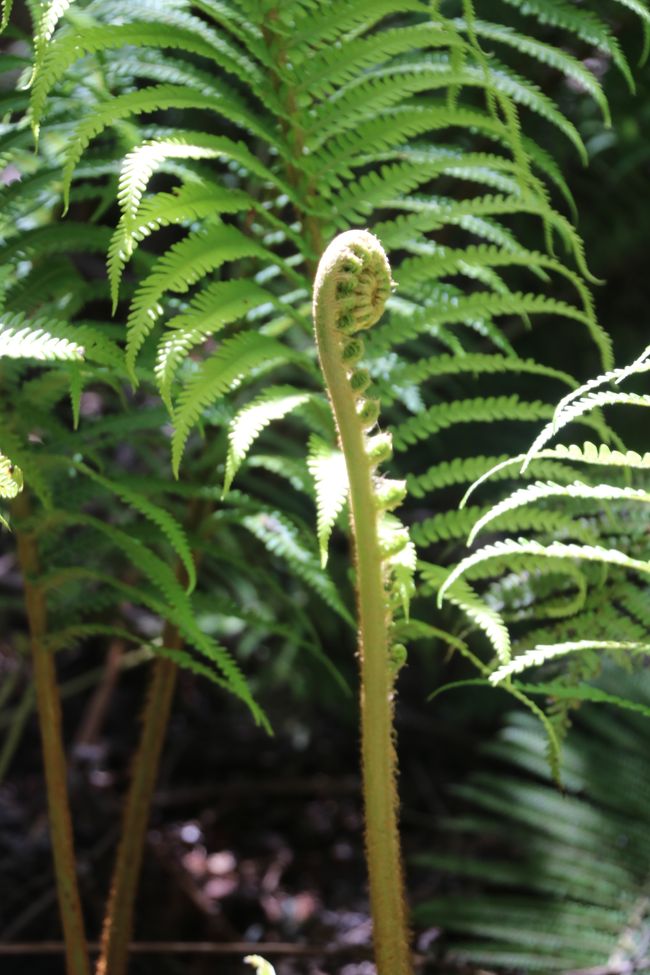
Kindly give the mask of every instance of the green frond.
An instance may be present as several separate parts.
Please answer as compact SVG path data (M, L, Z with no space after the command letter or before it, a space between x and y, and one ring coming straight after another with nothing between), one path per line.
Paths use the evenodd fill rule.
M0 28L0 32L4 31L8 25L11 16L13 5L13 0L2 0L1 7Z
M556 682L525 684L517 682L516 686L528 694L545 696L563 700L586 702L605 704L624 710L636 712L646 718L650 717L650 706L642 704L621 696L609 693L596 686L584 684L569 686ZM622 649L628 649L630 645L626 644Z
M499 667L488 677L491 683L496 684L531 667L538 667L556 659L574 653L580 653L586 650L617 651L624 651L631 654L650 655L650 644L619 641L580 640L551 645L538 646L515 657L506 664Z
M542 24L557 27L609 55L630 86L634 91L634 82L626 59L615 36L605 23L594 13L588 9L582 8L563 0L527 0L523 13L536 19ZM504 0L507 4L519 8L519 0Z
M163 139L148 139L125 155L120 174L118 197L120 208L128 224L136 219L143 194L154 172L168 159L221 159L239 164L252 174L281 191L291 194L291 189L281 177L257 158L242 141L237 142L227 137L196 131L184 131Z
M560 400L556 408L556 418L560 423L564 411L576 400L581 398L601 386L609 384L618 384L632 374L629 367L613 369L580 385ZM638 361L632 368L634 374L641 374L650 370L650 363Z
M553 408L538 401L527 402L520 400L517 395L480 398L437 404L398 425L392 431L396 450L403 451L410 445L427 438L443 430L460 423L488 423L499 421L533 422L552 415Z
M523 454L509 458L495 459L495 465L481 472L467 491L461 502L461 506L464 505L473 491L488 479L508 477L513 475L505 473L506 469L522 463L528 459L527 467L520 472L520 476L534 476L530 472L530 467L546 459L552 462L556 460L606 466L620 467L624 469L650 469L650 453L641 454L635 451L623 451L611 448L606 444L595 444L586 440L582 446L574 444L567 445L559 444L551 448L545 448L530 455ZM568 472L570 477L575 475L571 468L563 467Z
M237 97L215 88L214 93L204 93L188 89L182 85L160 84L114 97L96 106L93 112L82 119L68 145L64 170L64 202L67 210L72 180L76 166L90 143L106 129L123 119L152 112L171 109L204 110L219 114L272 145L278 143L275 134L260 123Z
M511 648L508 630L499 613L478 596L464 579L458 578L449 583L447 569L418 559L417 568L423 584L422 594L437 593L440 600L443 587L449 602L461 609L486 635L493 647L498 659L504 664L511 658Z
M64 250L69 253L101 253L105 251L109 238L108 228L79 222L69 221L65 223L45 225L23 230L17 241L12 240L0 246L0 257L2 261L19 259L26 260L43 259L46 255L59 254Z
M360 0L351 4L345 0L334 0L325 8L317 7L302 18L302 24L293 24L292 29L287 31L288 47L290 51L302 52L302 59L307 57L307 44L318 49L341 40L349 33L353 35L367 33L383 18L389 15L416 13L428 15L427 5L418 0Z
M81 514L74 515L61 513L52 517L62 523L75 523L91 528L106 536L111 543L115 545L126 554L131 564L143 574L159 591L164 598L170 609L186 617L189 622L191 611L186 592L177 580L172 567L135 536L114 525L110 525L93 516Z
M128 192L123 199L124 211L112 237L108 253L108 270L114 311L117 305L119 286L124 266L131 257L139 244L157 230L170 225L188 223L203 219L218 220L220 213L233 213L251 209L255 204L247 194L233 189L227 189L201 181L180 187L169 193L160 193L137 209L130 210L132 206L138 207L140 200L140 191L144 192L144 185L139 182L137 194L133 183L129 183Z
M470 373L476 376L487 374L495 374L511 372L525 374L539 375L555 379L567 385L574 386L576 381L565 372L533 361L498 355L489 355L477 353L471 353L464 356L435 356L412 363L400 363L390 375L390 386L399 386L404 383L420 384L433 377ZM386 391L390 396L390 387Z
M522 475L516 471L516 465L521 463L524 455L512 458L505 455L497 457L480 456L457 459L450 461L443 461L433 466L422 474L408 476L407 480L409 492L413 497L424 497L428 492L439 490L459 484L472 484L460 504L461 508L473 490L484 479L500 480L521 477L547 477L555 479L559 477L570 480L575 477L575 470L567 464L562 464L558 461L535 458L526 472Z
M313 547L311 534L301 532L298 526L287 516L278 511L262 512L237 517L237 521L260 541L270 553L283 561L343 619L352 624L352 617L342 602L333 583L321 567L319 556Z
M472 29L478 37L509 47L530 57L539 63L557 70L563 77L572 79L582 90L587 92L599 107L606 125L611 125L611 118L606 97L596 77L584 66L582 62L567 51L502 24L474 19ZM463 19L459 18L453 22L457 29L466 30L468 26Z
M59 360L80 361L84 358L85 350L83 345L79 343L75 327L57 323L35 321L26 325L22 317L0 321L0 358L26 358L44 361Z
M50 0L42 5L42 11L34 32L34 52L33 77L37 76L45 58L47 49L58 24L74 0Z
M499 504L489 508L470 507L459 510L453 509L432 516L414 524L411 528L411 534L416 544L423 546L444 541L467 539L467 545L472 544L478 531L494 520L493 530L508 533L524 531L543 532L552 532L559 535L570 536L586 542L594 541L595 531L581 522L572 520L570 516L564 513L545 510L520 510Z
M589 393L585 396L572 402L560 415L554 414L553 420L542 430L533 443L527 454L523 464L525 470L531 458L538 453L559 430L563 426L604 406L619 405L646 407L650 407L650 396L632 393L623 393L611 391Z
M313 56L302 63L296 87L299 93L308 93L313 101L338 92L340 86L362 76L363 72L399 55L407 55L417 49L438 48L458 45L460 41L454 34L434 24L424 23L400 26L382 31L355 37L344 43L324 46Z
M58 36L45 55L38 45L38 35L31 108L34 125L39 126L47 98L54 86L64 77L75 62L90 55L101 55L110 50L128 46L153 50L172 49L203 57L244 81L260 95L264 93L263 80L255 64L221 33L214 32L200 19L187 15L172 17L167 14L164 22L137 20L130 23L78 27ZM62 4L69 5L69 0L58 0Z
M267 389L241 409L236 415L229 426L228 437L229 444L224 479L223 495L227 494L234 478L255 440L270 423L283 418L306 403L311 395L290 386L280 386Z
M580 545L571 543L553 542L546 545L536 541L521 538L499 541L486 546L462 560L452 571L441 587L439 594L439 603L445 596L446 589L451 586L467 572L492 560L505 559L510 565L515 558L530 556L545 559L574 560L585 560L618 566L646 575L650 574L650 562L633 558L620 551L596 545Z
M266 471L284 480L295 490L301 494L308 495L313 494L313 485L303 460L282 455L254 454L248 459L248 466Z
M255 204L251 197L243 192L200 181L179 187L169 193L160 193L142 205L138 211L128 218L126 209L113 235L109 248L107 261L114 311L117 305L121 278L125 264L132 256L137 246L153 233L166 226L190 223L200 220L218 222L221 214L250 210Z
M259 377L279 363L284 363L293 354L284 346L272 338L252 332L246 332L225 341L211 356L204 360L181 390L173 418L175 427L172 442L172 464L174 472L177 477L186 441L192 428L198 421L205 407L214 403L243 378Z
M313 479L317 510L317 535L319 546L321 564L324 568L327 564L329 539L336 520L346 501L348 494L348 475L343 453L338 449L331 446L315 434L311 434L309 441L308 469Z
M454 792L463 805L446 824L443 851L418 856L419 866L455 876L453 893L427 901L417 911L418 922L441 924L448 932L449 947L444 959L452 966L463 964L506 970L547 973L596 970L613 964L643 970L650 846L646 818L649 785L643 721L648 715L648 686L642 675L617 676L610 671L596 685L564 686L558 681L538 685L516 684L527 693L566 698L574 690L578 701L610 704L625 710L616 714L590 706L579 710L575 729L562 750L562 794L550 780L542 736L528 715L513 714L497 739L487 744L481 768ZM484 844L480 856L449 853L449 847L459 843L459 832L465 838L461 847L473 850L477 841Z
M221 267L224 263L244 258L264 256L264 248L235 228L220 223L194 232L172 246L156 262L152 271L143 281L132 300L127 323L127 344L126 361L127 367L133 374L137 355L163 310L161 300L165 293L171 291L183 293L208 273Z
M94 471L86 465L77 462L76 467L85 475L126 502L152 522L161 531L184 566L188 581L187 589L190 593L196 587L196 570L190 546L184 529L170 513L121 481L110 480Z
M176 625L190 646L194 648L220 671L229 690L247 704L258 722L266 723L262 713L253 700L244 678L228 651L207 635L203 633L196 622L188 595L176 578L173 569L137 538L122 529L89 515L77 514L64 515L60 513L54 517L60 524L67 523L87 526L104 536L128 557L129 562L149 580L159 592L162 599L149 596L139 587L129 586L114 578L102 573L95 573L96 577L147 606L163 618L167 618ZM83 570L92 575L93 570Z
M494 505L477 519L468 537L468 545L472 544L480 531L493 521L521 506L531 504L539 500L552 498L567 499L580 499L601 502L605 501L636 502L650 503L650 492L629 487L617 487L605 484L589 485L579 481L568 484L538 481L533 484L516 490L505 499ZM539 513L543 519L551 514L547 511L543 511Z
M256 309L274 302L274 296L250 279L213 282L196 293L183 312L167 321L167 329L158 346L154 371L155 377L163 400L171 411L171 392L176 372L192 348L200 344L208 337L216 334L227 325L244 317Z
M546 199L535 199L528 194L523 197L512 176L505 181L510 188L510 193L492 194L460 200L412 195L404 199L392 201L395 208L406 214L377 225L377 230L387 242L387 246L411 246L414 231L432 231L450 224L456 224L475 234L475 222L484 217L505 216L520 213L538 217L547 222L557 234L578 262L584 261L582 245L573 227L566 217L550 207ZM431 176L442 175L467 179L488 185L504 182L504 174L513 170L510 161L502 157L485 153L463 153L439 147L434 149L402 150L416 162L427 167ZM511 235L505 239L500 236L490 242L521 251L523 244L514 242Z

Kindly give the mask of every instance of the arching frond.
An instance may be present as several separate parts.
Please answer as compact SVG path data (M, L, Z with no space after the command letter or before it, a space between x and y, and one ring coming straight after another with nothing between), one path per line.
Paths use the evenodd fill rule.
M336 520L344 505L348 494L348 476L344 457L341 451L332 447L316 435L311 434L309 444L309 453L307 464L314 483L317 508L317 535L319 544L321 564L324 568L327 564L329 539Z

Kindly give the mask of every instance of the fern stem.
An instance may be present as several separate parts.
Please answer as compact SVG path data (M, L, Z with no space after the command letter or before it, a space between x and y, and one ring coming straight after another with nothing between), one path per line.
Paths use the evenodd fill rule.
M132 767L131 783L123 816L121 836L111 886L102 933L100 954L96 969L97 975L125 975L128 963L128 954L133 926L134 907L143 856L145 837L150 815L151 801L157 778L161 752L169 719L177 675L176 662L159 656L153 663L153 671L142 719L142 732L138 749ZM178 649L182 642L176 629L165 627L164 645Z
M393 673L390 655L390 608L388 604L383 553L379 535L379 509L375 488L373 460L364 429L372 421L372 408L356 394L351 383L350 357L357 357L359 342L349 336L359 329L373 324L381 316L391 283L389 264L378 240L365 231L351 231L337 237L321 258L314 285L314 319L319 355L348 472L352 538L355 552L358 607L358 645L361 673L361 734L367 857L376 960L378 975L410 975L411 964L397 813L396 767L393 721Z
M160 656L153 661L151 679L141 721L142 729L139 745L131 769L131 779L123 816L121 833L105 915L96 975L125 975L128 964L128 953L134 925L134 910L154 789L157 781L162 749L169 720L179 665L168 658ZM163 646L175 650L182 649L183 639L177 627L168 621L164 627L162 636ZM195 529L205 515L205 504L194 499L189 506L187 522L190 530ZM176 573L180 581L184 580L186 570L179 562Z
M316 189L311 180L307 178L298 165L287 161L285 169L287 179L298 195L298 200L293 204L296 215L302 226L305 239L315 256L323 251L323 236L320 221L309 212L316 195ZM270 72L271 85L283 104L284 118L280 119L280 127L290 147L293 158L300 160L303 154L305 145L305 136L300 120L295 91L280 75L276 69ZM262 33L266 46L273 55L273 62L284 69L287 61L285 34L275 31L274 26L278 19L280 10L279 6L269 10L265 18ZM317 259L307 261L307 270L312 277L316 272Z
M67 975L91 975L81 902L77 879L72 823L67 790L67 767L63 739L61 707L54 656L47 646L47 610L45 596L35 580L40 573L38 548L34 535L21 528L21 522L31 516L31 505L25 492L16 498L12 505L12 512L17 522L16 534L19 565L23 576L25 606L29 626L33 672L45 775L50 835L53 853L59 909L63 926Z

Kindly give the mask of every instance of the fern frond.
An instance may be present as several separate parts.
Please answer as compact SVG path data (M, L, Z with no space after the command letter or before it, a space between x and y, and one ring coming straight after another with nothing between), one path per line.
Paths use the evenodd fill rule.
M536 558L567 560L575 559L592 561L619 566L645 575L650 574L650 562L633 558L620 551L596 545L581 545L559 542L552 542L545 546L539 542L522 538L517 540L509 539L488 545L462 560L452 571L439 592L439 603L444 598L447 587L452 585L466 572L494 559L506 559L510 561L521 556L532 556Z
M564 685L558 682L552 682L529 684L523 684L518 681L516 686L526 693L534 695L538 694L560 700L565 700L606 704L624 710L636 712L645 718L650 717L650 705L645 705L622 696L609 693L596 686L584 684L569 686Z
M418 571L424 584L423 593L438 593L438 600L444 585L444 592L448 592L449 601L460 608L487 636L494 649L498 659L504 663L510 660L511 652L510 638L506 625L498 612L487 605L473 590L466 581L459 577L448 584L448 574L444 567L418 560Z
M621 651L632 654L650 655L650 644L620 641L580 640L551 645L538 646L515 657L506 664L499 667L488 677L491 683L496 684L531 667L539 667L548 662L572 653L580 653L586 650Z
M127 347L126 358L127 368L133 373L137 355L163 309L160 303L162 296L168 291L185 292L209 271L214 271L226 262L247 257L261 257L265 249L233 227L218 224L192 233L169 249L156 263L153 270L144 280L133 298L127 323Z
M467 538L467 544L471 545L478 531L493 520L499 519L493 530L511 533L520 531L551 532L557 535L573 537L586 542L595 541L595 531L585 524L572 520L570 516L561 512L529 510L523 511L513 507L496 505L489 508L472 507L459 510L454 509L432 516L414 524L410 530L415 543L423 546L440 542Z
M586 68L580 60L557 46L518 31L509 26L497 23L474 19L472 25L472 30L478 37L510 47L557 71L567 78L571 79L583 90L587 92L599 107L606 125L611 125L611 117L607 100L602 88L594 74ZM457 28L464 31L468 29L468 23L460 17L453 22Z
M301 23L292 25L293 29L287 32L288 50L302 54L302 59L307 58L306 44L321 48L341 39L347 34L366 33L383 18L391 14L428 13L426 6L419 0L374 0L360 0L352 6L344 0L333 0L326 9L317 7L301 18Z
M59 323L41 322L36 321L25 325L21 319L15 324L10 319L0 323L0 357L37 359L41 361L56 360L81 361L84 357L85 347L75 340L75 328Z
M50 92L67 73L75 62L90 55L101 55L109 50L129 46L155 50L174 49L203 57L238 77L268 99L270 92L264 93L263 81L255 64L223 36L208 28L205 22L186 14L181 17L167 14L165 23L140 20L128 23L86 26L59 35L46 53L42 45L40 49L37 40L31 108L34 126L39 126L47 98ZM67 6L70 0L59 0Z
M161 84L114 97L96 108L94 112L80 122L68 146L64 171L64 198L66 210L69 203L70 189L75 168L91 141L98 137L104 129L124 119L150 112L173 109L204 109L221 115L272 145L277 145L277 139L274 133L259 122L237 97L215 89L214 93L203 93L187 89L181 85Z
M42 5L42 11L34 33L34 51L33 78L38 75L44 60L48 46L59 22L74 0L50 0Z
M13 5L13 0L2 0L1 7L0 28L0 32L4 31L8 25L11 16Z
M190 546L185 532L181 526L169 512L154 503L138 491L134 490L122 481L111 480L101 475L82 463L74 465L85 475L109 491L122 499L147 518L162 532L169 542L174 552L182 563L187 574L189 593L196 587L196 570Z
M619 384L622 380L630 375L629 367L613 369L601 375L582 384L561 399L556 408L556 418L560 423L564 411L576 400L581 398L601 386L610 383ZM634 368L634 373L637 374L647 372L650 368L650 364L638 361Z
M470 373L476 376L484 374L516 373L538 375L552 378L571 386L575 385L575 380L565 372L533 361L498 355L471 353L463 356L435 356L413 363L400 363L390 375L390 386L397 386L404 383L420 384L433 377ZM386 393L389 397L391 392L387 387Z
M643 490L625 487L621 488L605 484L589 485L579 481L563 485L552 482L543 482L539 481L531 485L518 489L502 501L491 507L487 512L477 519L468 537L468 545L471 545L480 531L493 521L523 505L527 505L542 499L552 498L571 499L582 499L592 501L630 501L650 503L650 493ZM546 517L551 513L543 511L539 513L542 518Z
M592 11L580 8L563 0L527 0L524 14L535 17L541 24L560 28L610 56L632 90L634 90L634 82L626 59L615 36L605 23ZM518 0L505 0L509 5L518 7ZM643 18L647 21L647 9Z
M182 186L169 193L160 193L143 205L128 218L125 211L114 233L109 249L107 262L114 311L117 305L120 281L125 264L132 256L137 246L151 234L166 226L194 222L201 219L218 221L222 213L233 213L249 210L255 206L254 201L245 193L201 182Z
M521 422L538 420L552 415L552 407L538 401L527 402L520 400L518 395L491 397L455 401L451 403L436 404L423 412L405 421L393 429L395 450L404 451L408 446L459 423L492 422L499 420L508 420Z
M348 494L348 475L344 456L341 450L332 447L316 435L312 434L309 441L308 469L313 479L317 506L317 536L319 545L321 564L323 568L327 565L329 539L336 520L344 505Z
M228 434L229 445L224 478L223 495L227 494L235 476L255 440L270 423L283 418L306 403L311 395L290 386L280 386L267 389L239 411L230 424Z
M592 392L579 399L574 401L564 410L560 416L554 414L553 421L542 430L531 446L522 465L524 470L530 461L561 428L571 422L604 406L619 405L646 407L650 407L650 396L632 393L623 393L611 391Z
M155 377L163 400L171 411L171 391L177 370L191 349L200 344L208 337L216 334L227 325L245 316L260 307L274 302L273 295L248 279L215 282L200 290L191 300L185 310L167 322L168 331L159 343L154 370Z
M319 556L313 548L311 542L311 536L307 533L302 533L298 527L290 518L278 511L255 513L236 517L239 523L261 541L270 553L286 562L294 572L347 622L352 624L352 617L340 598L333 583L321 568Z
M504 455L497 457L488 457L479 455L474 457L459 458L434 465L422 474L408 476L407 481L410 495L414 497L423 497L426 493L461 484L471 484L460 504L460 508L464 505L475 487L485 479L507 479L517 477L516 471L508 470L521 463L524 455L517 457L508 457ZM533 477L547 477L555 479L559 477L569 480L575 477L575 470L568 465L552 459L547 461L535 458L526 473L518 476Z
M282 344L271 338L251 332L246 332L224 342L216 352L205 360L182 389L174 415L175 428L172 443L172 463L174 472L177 477L184 448L191 429L196 423L205 407L215 402L244 377L260 376L279 362L286 362L292 355Z

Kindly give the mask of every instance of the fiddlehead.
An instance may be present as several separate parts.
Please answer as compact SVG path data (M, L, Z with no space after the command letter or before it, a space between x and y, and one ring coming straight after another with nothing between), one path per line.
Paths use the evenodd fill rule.
M404 482L381 479L376 470L391 455L390 435L382 433L369 434L379 416L379 401L367 396L369 374L357 366L363 355L363 343L356 333L374 325L380 318L392 287L390 267L380 242L369 232L353 230L340 235L330 244L321 259L315 279L313 312L318 350L347 471L352 535L355 555L361 692L363 782L367 855L378 975L408 975L411 970L397 818L396 769L393 723L393 687L396 673L404 659L404 648L395 642L394 617L401 603L407 612L415 554L405 529L388 511L400 504L406 490Z

